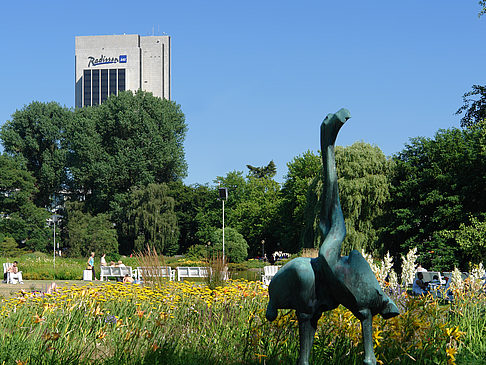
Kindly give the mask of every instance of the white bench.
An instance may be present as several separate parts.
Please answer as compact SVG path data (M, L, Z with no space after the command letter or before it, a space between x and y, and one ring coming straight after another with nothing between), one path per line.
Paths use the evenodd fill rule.
M445 279L444 281L440 272L426 271L428 272L421 272L419 273L423 274L423 281L426 282L431 283L434 285L440 285L445 283ZM418 279L417 275L418 275L419 272L417 272L415 276L415 277L414 281ZM438 278L435 280L433 279L435 275Z
M135 274L135 277L140 281L152 278L153 277L158 277L167 278L171 281L175 280L175 270L170 268L169 266L162 266L158 267L154 266L152 267L137 267Z
M21 270L16 273L7 272L8 269L13 266L13 263L3 263L3 270L4 274L7 273L6 283L9 284L23 283L22 274Z
M264 266L264 272L262 275L262 280L263 284L268 285L270 284L270 282L277 272L279 270L280 266L274 266L276 265L272 266Z
M128 274L131 278L133 275L132 267L126 266L128 267L121 267L105 266L101 266L100 269L100 280L103 281L108 278L111 277L119 278L123 278Z
M181 281L181 279L186 278L203 278L208 277L211 272L211 269L207 267L177 267L177 275L178 281Z

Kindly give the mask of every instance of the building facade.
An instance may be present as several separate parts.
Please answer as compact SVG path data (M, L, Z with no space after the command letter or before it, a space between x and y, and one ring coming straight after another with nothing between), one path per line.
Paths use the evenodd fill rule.
M136 91L140 89L151 92L156 96L170 100L170 80L171 76L170 63L170 36L111 35L105 36L75 36L75 107L98 105L107 99L109 95L113 94L117 95L120 91L129 90Z

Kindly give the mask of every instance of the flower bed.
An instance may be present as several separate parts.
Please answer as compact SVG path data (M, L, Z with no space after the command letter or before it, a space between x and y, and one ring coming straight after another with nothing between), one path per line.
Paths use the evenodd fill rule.
M156 287L115 283L66 287L51 295L36 293L22 293L17 296L0 302L0 364L89 364L93 363L122 364L220 364L295 363L298 351L298 325L293 311L281 311L276 321L269 323L264 316L268 299L266 290L259 282L231 281L225 286L210 290L204 283L166 282ZM454 304L441 304L429 298L415 299L402 292L394 298L403 310L402 315L387 321L375 316L374 337L376 354L380 363L440 364L455 363L456 359L485 359L484 315L486 304L484 294L459 296ZM359 322L343 306L333 311L325 313L320 320L311 359L313 364L349 364L360 363L362 358L361 331Z

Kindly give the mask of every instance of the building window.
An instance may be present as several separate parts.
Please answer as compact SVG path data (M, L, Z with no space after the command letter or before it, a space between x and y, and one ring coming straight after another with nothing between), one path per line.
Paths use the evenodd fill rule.
M102 69L101 72L101 103L103 103L108 97L108 69Z
M125 91L125 69L118 69L118 91Z
M117 94L117 70L115 69L110 69L109 72L109 94Z
M93 70L89 69L83 71L83 106L90 106L97 105L104 102L107 99L109 95L113 94L117 95L119 91L125 91L126 87L126 69L101 69Z
M91 70L84 70L83 75L83 105L86 106L91 106Z
M92 105L97 105L101 102L99 102L100 90L100 80L99 71L101 70L92 70Z

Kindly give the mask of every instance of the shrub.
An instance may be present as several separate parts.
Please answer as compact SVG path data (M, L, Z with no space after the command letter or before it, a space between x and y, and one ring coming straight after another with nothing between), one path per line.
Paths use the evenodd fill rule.
M18 245L14 238L6 236L2 237L0 237L0 254L5 257L10 256L15 256L22 252L22 250L18 248Z
M248 254L248 245L246 241L240 233L236 230L228 226L225 230L225 255L228 261L232 262L237 263L243 262L247 258ZM212 247L214 251L222 252L222 229L216 229L211 236Z
M208 254L208 250L206 246L202 245L194 245L189 247L187 252L185 255L186 258L193 260L203 260L207 258Z

